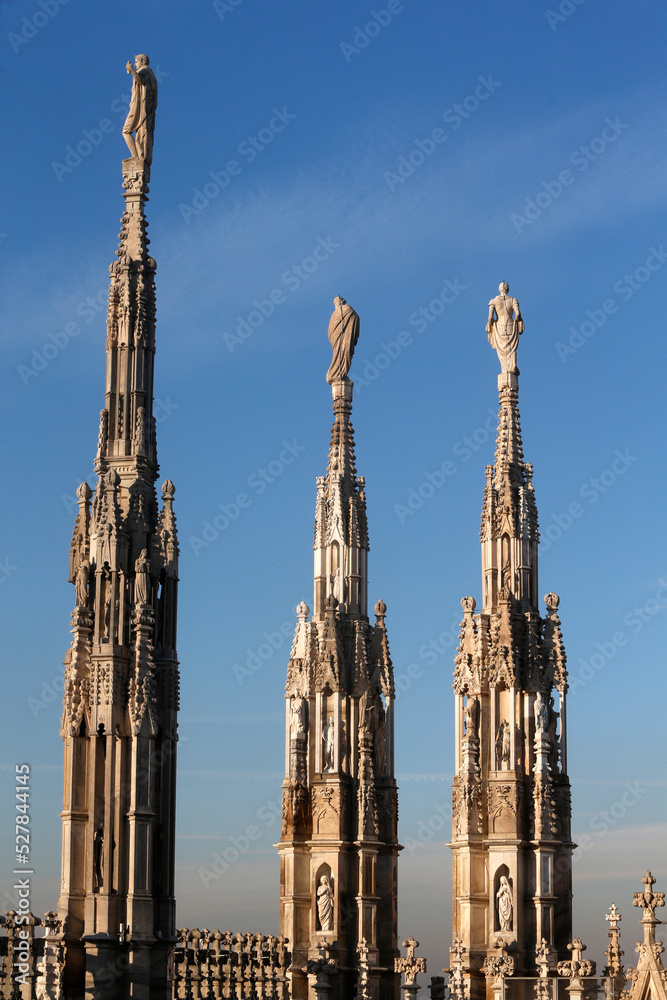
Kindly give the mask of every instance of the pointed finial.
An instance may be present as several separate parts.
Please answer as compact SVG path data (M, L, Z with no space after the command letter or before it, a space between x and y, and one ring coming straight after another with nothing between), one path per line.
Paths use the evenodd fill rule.
M614 902L612 902L609 912L605 915L605 919L610 925L610 929L616 929L622 918Z

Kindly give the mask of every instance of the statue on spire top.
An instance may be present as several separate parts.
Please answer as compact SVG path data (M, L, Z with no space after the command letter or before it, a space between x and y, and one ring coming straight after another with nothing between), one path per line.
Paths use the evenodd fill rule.
M501 365L501 372L515 375L519 374L516 357L520 333L524 332L524 324L521 315L518 300L509 296L509 285L503 281L499 286L499 294L489 302L489 314L486 330L490 344L497 352Z
M355 347L359 337L360 323L359 316L343 297L337 296L334 300L334 311L329 322L328 335L333 351L333 356L331 364L326 376L326 381L330 384L346 380L350 367Z
M153 71L149 65L149 57L143 53L135 56L135 69L129 60L126 65L127 73L133 75L133 82L129 112L123 128L123 135L133 158L143 160L148 167L152 162L152 156L155 121L155 114L157 106L157 80Z

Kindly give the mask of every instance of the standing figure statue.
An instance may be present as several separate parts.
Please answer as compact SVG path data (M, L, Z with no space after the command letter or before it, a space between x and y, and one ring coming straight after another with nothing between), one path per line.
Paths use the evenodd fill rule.
M87 606L88 602L88 584L91 568L89 560L84 557L79 564L75 572L74 582L75 584L76 606L83 608Z
M303 736L306 731L306 701L298 692L291 704L291 733L292 737L296 737Z
M104 829L101 823L96 828L93 840L93 854L94 876L94 888L98 891L102 888L103 882L104 838Z
M546 732L548 727L549 717L547 705L544 700L541 692L537 691L536 698L534 705L534 715L536 732Z
M334 300L334 311L329 322L328 335L333 351L333 358L325 379L330 384L347 379L355 347L359 337L360 319L352 307L347 304L344 298L337 296Z
M521 316L519 304L516 299L509 296L509 286L506 282L502 282L499 287L499 295L489 302L489 316L486 328L490 345L497 351L501 366L501 373L519 374L516 357L520 334L524 331L524 324Z
M133 75L133 82L129 112L123 128L123 135L133 158L141 159L149 166L152 162L152 157L156 109L158 100L157 89L157 80L153 71L149 66L149 57L143 53L135 56L136 70L129 60L126 65L127 72Z
M320 879L320 884L317 889L317 908L321 931L329 931L333 929L334 894L328 875L322 875Z
M135 604L147 604L149 600L150 568L147 549L143 548L135 563Z
M500 883L498 891L496 895L498 910L499 925L501 931L512 931L512 917L513 905L512 890L506 875L500 877Z
M324 766L323 770L332 771L334 767L334 741L335 727L333 717L329 717L328 723L324 728L323 732L324 750Z

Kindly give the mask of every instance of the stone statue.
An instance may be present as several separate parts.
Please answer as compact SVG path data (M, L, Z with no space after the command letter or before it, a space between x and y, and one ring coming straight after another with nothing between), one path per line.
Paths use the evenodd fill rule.
M135 55L136 70L129 60L126 65L127 73L133 76L132 92L129 112L123 128L123 135L133 158L141 159L149 166L152 162L152 156L156 109L158 97L157 92L157 80L154 73L149 66L149 59L146 54Z
M321 931L329 931L333 929L334 892L330 882L329 876L323 874L320 879L320 884L317 889L317 907Z
M377 776L384 776L386 767L386 713L380 697L377 701L375 720L374 745L374 756L376 772Z
M334 766L334 739L335 729L333 717L329 717L328 723L324 728L323 732L324 750L324 770L331 771Z
M76 607L86 607L88 602L88 582L91 568L89 560L84 557L79 564L75 572L75 582Z
M519 374L516 358L516 354L520 335L524 329L524 324L521 316L519 304L517 300L509 296L509 286L506 282L502 282L499 287L499 295L489 302L489 316L486 328L490 345L497 351L501 366L501 373Z
M477 733L479 707L479 703L477 697L468 696L466 704L464 708L465 730L466 737L475 737Z
M513 905L512 890L506 875L500 877L500 883L498 891L496 895L500 928L501 931L512 931L512 919Z
M298 694L292 701L291 708L291 734L293 738L305 734L306 730L306 700Z
M508 720L502 720L498 729L496 740L497 770L502 769L504 763L509 765L511 753L510 732L510 726Z
M149 590L150 564L148 557L147 549L143 548L135 564L135 604L147 604L149 600Z
M359 337L360 323L359 317L351 306L342 297L338 296L334 300L334 311L329 322L328 335L333 351L333 358L325 379L330 384L347 379L355 347Z
M95 888L99 890L102 886L103 882L102 870L103 862L104 829L101 823L96 828L93 840L93 858L94 868Z
M534 715L536 732L546 732L548 727L549 718L548 717L548 709L546 704L543 699L542 693L538 691L534 705Z

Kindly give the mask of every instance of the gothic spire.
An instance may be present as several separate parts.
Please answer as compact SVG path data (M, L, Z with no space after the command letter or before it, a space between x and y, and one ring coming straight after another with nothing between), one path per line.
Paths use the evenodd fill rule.
M155 346L155 261L149 256L144 209L148 194L157 85L146 56L136 56L136 70L127 63L134 80L130 110L123 133L133 155L122 163L124 206L117 259L111 266L107 329L105 405L101 415L96 462L97 484L90 512L91 489L84 482L77 492L79 508L70 553L70 581L74 584L73 641L65 660L65 693L61 732L65 745L62 872L58 914L66 923L67 955L65 983L67 995L82 995L86 981L97 982L119 953L128 959L108 993L109 1000L121 1000L154 976L165 995L167 948L174 935L175 778L179 676L176 648L176 623L179 552L171 480L163 483L160 511L154 488L158 472L153 407L153 370Z

